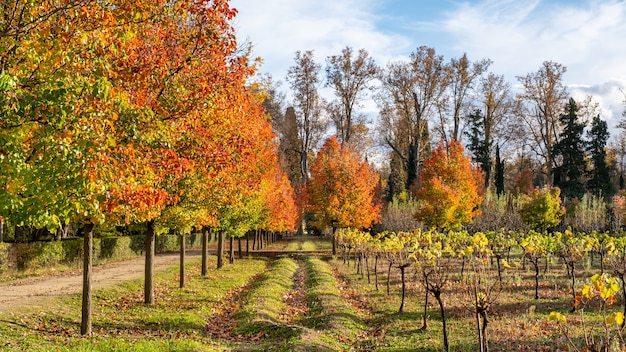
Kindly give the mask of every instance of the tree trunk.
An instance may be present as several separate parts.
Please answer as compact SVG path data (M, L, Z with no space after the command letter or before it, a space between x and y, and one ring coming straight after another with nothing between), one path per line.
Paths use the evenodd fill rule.
M185 284L185 254L186 246L184 233L179 236L180 244L180 279L179 286L180 288L184 288Z
M370 277L370 270L369 265L368 256L365 256L365 264L367 275L368 284L371 284Z
M4 220L0 220L0 243L4 242Z
M243 259L242 246L242 241L240 237L238 239L238 257L239 259Z
M573 262L570 263L571 277L571 281L572 279L571 285L572 295L574 302L576 301L575 282L575 263ZM572 306L571 313L575 312L576 308L575 306Z
M602 252L599 253L600 257L600 265L601 273L600 273L601 275L604 274L604 260L603 262L604 257L604 253ZM0 241L1 243L1 239Z
M440 296L442 292L436 291L433 294L439 304L441 317L442 321L443 341L444 347L444 351L448 352L449 351L449 347L446 322L445 311L443 302Z
M207 275L208 263L208 242L209 232L208 228L203 229L202 238L202 263L201 276L204 276L203 277Z
M488 352L489 348L488 347L488 343L487 330L486 330L488 322L487 315L487 310L486 312L485 310L481 312L482 320L482 333L484 352Z
M90 223L83 225L84 246L83 249L83 284L82 307L81 335L91 335L92 331L92 268L93 246L93 229L94 225Z
M480 352L484 352L483 345L483 340L482 331L481 320L478 307L475 307L475 316L477 327L477 332L479 343L479 350ZM474 293L474 297L475 295L477 293Z
M374 269L375 283L376 291L380 290L379 289L378 280L377 272L378 272L377 268L378 262L378 255L376 255L375 258L375 265Z
M334 227L332 227L332 255L335 256L336 254L336 244L337 246L335 235L336 228Z
M390 294L390 279L392 264L393 264L392 261L389 261L387 276L387 281L386 285L387 291L387 296L391 295Z
M217 234L218 239L217 242L217 269L219 269L223 267L224 247L224 232L223 230L219 230Z
M234 262L234 238L231 234L229 241L229 264L233 264Z
M501 259L500 256L496 256L496 262L497 264L498 276L499 283L501 286L502 282L501 271L501 267L500 263Z
M620 280L622 280L622 295L624 298L624 309L623 314L624 312L624 316L626 316L626 282L624 279L624 275L625 274L621 273L619 275ZM625 325L626 327L626 319L625 319L623 320L622 321L622 325L619 327L623 330Z
M249 241L250 233L249 230L246 234L246 254L248 257L249 253Z
M402 313L405 302L405 294L406 290L405 283L405 272L406 266L404 265L402 265L398 268L400 268L401 276L401 288L402 286L401 295L401 304L399 309L399 313Z
M428 286L428 279L426 275L425 280L425 298L424 303L423 320L423 324L421 329L425 330L427 329L427 325L428 305L428 300L429 292L427 288Z
M259 230L257 229L254 234L252 248L253 251L257 249L257 242Z
M153 305L155 301L154 296L154 285L153 281L154 275L154 267L155 245L155 237L154 220L147 222L147 229L145 239L145 256L144 301L145 305Z
M535 270L535 299L539 299L538 292L538 288L539 282L538 284L539 272L539 261L538 258L535 262L534 260L533 263Z

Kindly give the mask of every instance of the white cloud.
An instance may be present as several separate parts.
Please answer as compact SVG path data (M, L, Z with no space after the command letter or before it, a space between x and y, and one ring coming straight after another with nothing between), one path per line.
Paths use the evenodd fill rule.
M296 51L314 50L316 61L323 64L327 56L339 54L342 49L349 45L356 50L364 48L379 62L385 61L410 44L404 36L381 33L375 28L378 17L375 13L379 0L345 0L341 1L331 0L307 1L277 0L233 0L231 5L239 10L235 23L240 40L247 38L252 42L255 55L263 57L265 62L259 71L271 73L277 79L283 79L289 67L293 65L293 58Z
M550 60L563 64L568 70L563 79L576 99L591 93L604 111L603 116L612 126L621 116L623 96L618 89L626 87L626 48L622 43L626 35L626 1L603 1L564 2L560 3L536 0L529 2L510 0L486 0L473 4L465 3L448 13L446 18L438 22L444 32L455 39L454 49L458 52L467 52L470 57L486 57L495 61L491 69L504 75L515 84L515 76L522 76L529 72L536 72L543 61Z
M550 60L563 64L568 70L564 78L573 96L578 99L590 94L602 105L603 115L612 127L621 116L623 96L618 89L626 87L626 46L622 44L626 35L626 1L568 0L475 0L462 2L450 1L436 5L450 7L442 16L433 14L430 22L422 20L411 22L412 14L390 16L386 10L393 2L389 0L263 0L232 0L231 5L239 10L235 23L240 41L247 38L253 45L255 55L265 59L260 72L269 72L277 80L283 80L297 50L314 50L316 60L323 65L327 56L338 54L347 45L356 50L365 48L380 65L406 57L420 45L431 45L448 59L467 53L471 60L486 58L493 60L492 71L504 75L511 83L516 84L516 77L537 71L543 61ZM432 3L419 8L428 11ZM372 107L366 104L365 110L371 113Z

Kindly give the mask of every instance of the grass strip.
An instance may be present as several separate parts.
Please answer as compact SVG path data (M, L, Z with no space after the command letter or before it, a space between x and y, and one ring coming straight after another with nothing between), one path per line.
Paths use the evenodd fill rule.
M261 340L262 344L257 347L261 350L265 350L277 344L288 344L289 340L300 335L301 329L295 326L288 326L281 323L280 314L285 308L284 296L293 286L293 277L299 265L291 258L279 258L272 263L270 269L264 273L247 295L246 301L239 312L235 316L239 321L237 328L237 332L245 336Z
M367 329L362 320L358 315L341 296L339 291L337 282L334 277L328 263L320 259L309 257L305 261L308 274L307 287L307 298L310 308L309 312L303 322L304 326L321 331L326 338L326 342L338 349L343 349L347 348L360 338Z

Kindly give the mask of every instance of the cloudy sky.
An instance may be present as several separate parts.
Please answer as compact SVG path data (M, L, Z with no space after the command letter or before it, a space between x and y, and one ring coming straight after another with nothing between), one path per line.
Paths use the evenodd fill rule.
M493 62L491 71L505 76L513 85L517 83L516 77L537 71L543 61L551 60L566 66L565 82L575 98L580 99L589 93L601 104L604 117L612 127L622 116L624 96L619 89L626 86L626 0L346 0L232 0L231 5L240 11L235 20L239 41L248 40L253 46L255 55L264 59L259 72L271 74L276 80L283 80L297 50L314 50L316 61L324 63L327 56L339 54L342 48L349 46L355 49L365 48L379 65L405 58L419 46L426 45L434 48L448 60L466 53L471 61L489 57Z

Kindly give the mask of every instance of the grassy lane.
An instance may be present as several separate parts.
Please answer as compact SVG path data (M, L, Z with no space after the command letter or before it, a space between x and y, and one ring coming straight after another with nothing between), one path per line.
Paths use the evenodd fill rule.
M45 310L24 309L0 315L0 349L11 351L210 351L220 351L232 349L232 342L210 338L206 332L206 324L208 317L215 315L214 309L231 294L265 269L267 264L266 260L249 259L236 261L234 265L228 265L220 270L210 270L206 278L200 277L200 259L189 260L187 271L188 275L186 288L178 289L178 268L174 267L157 275L155 288L156 302L155 307L147 307L142 304L143 280L137 280L105 290L94 291L94 337L81 337L79 333L80 317L80 295L51 299ZM210 265L215 266L213 260Z
M298 264L294 260L287 258L280 258L273 262L270 269L265 273L260 278L247 293L247 298L239 311L233 316L238 320L236 331L248 339L253 340L251 344L238 348L244 350L268 350L272 347L279 345L288 347L292 344L291 340L300 335L301 329L296 326L284 325L281 320L281 312L286 309L285 295L293 286L293 278L298 268Z
M314 330L320 334L319 339L322 343L316 346L310 346L315 350L331 350L336 351L349 350L362 339L368 328L364 325L363 316L350 305L342 296L337 282L328 263L318 258L308 257L305 264L309 278L306 285L308 294L307 298L310 308L309 312L302 320L303 325Z

